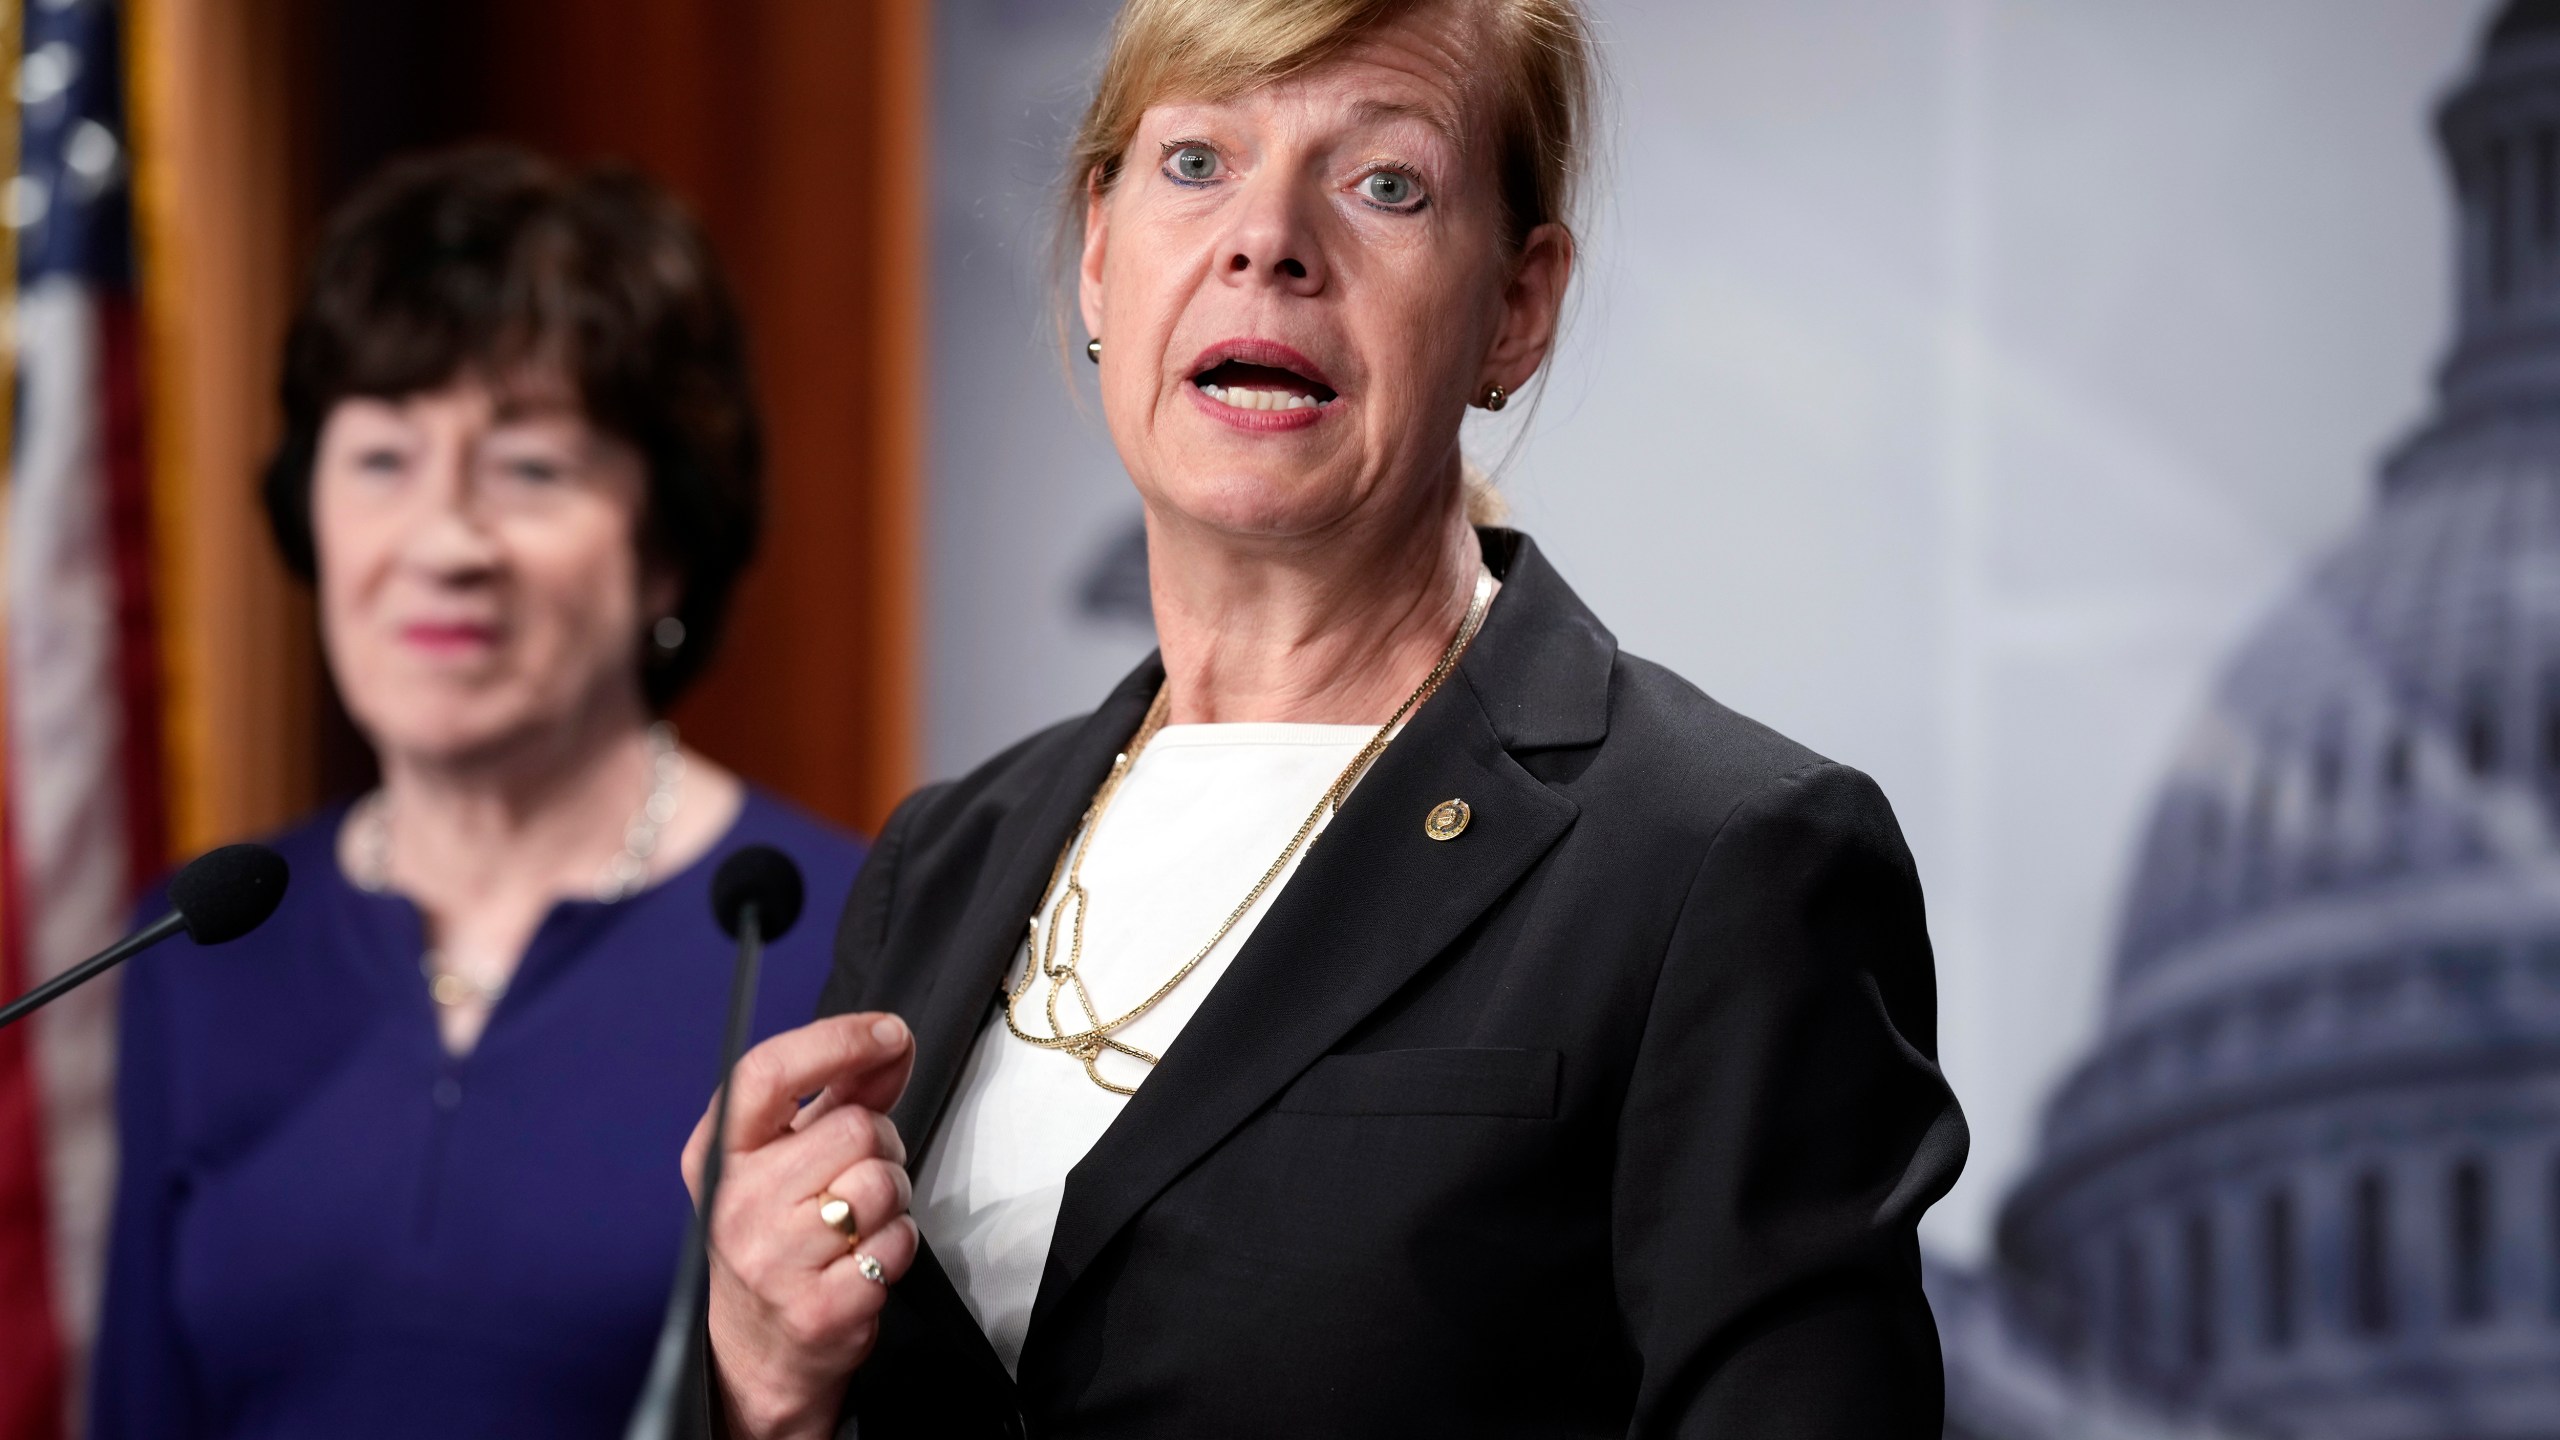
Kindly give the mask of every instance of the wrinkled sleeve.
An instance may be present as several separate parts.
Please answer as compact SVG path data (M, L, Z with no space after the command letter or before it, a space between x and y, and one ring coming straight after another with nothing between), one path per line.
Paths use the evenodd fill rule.
M169 997L165 993L165 967L128 966L122 978L116 1096L119 1160L103 1309L92 1358L89 1435L95 1440L182 1440L203 1433L199 1388L184 1348L172 1301L172 1237L177 1215L176 1164L179 1144L174 1109Z
M1966 1125L1935 1061L1935 977L1916 871L1884 795L1863 773L1822 763L1773 780L1735 807L1708 846L1668 945L1630 1083L1615 1160L1615 1284L1643 1369L1631 1437L1784 1436L1792 1440L1934 1440L1942 1431L1943 1383L1937 1336L1922 1290L1915 1227L1921 1212L1952 1185L1967 1151Z

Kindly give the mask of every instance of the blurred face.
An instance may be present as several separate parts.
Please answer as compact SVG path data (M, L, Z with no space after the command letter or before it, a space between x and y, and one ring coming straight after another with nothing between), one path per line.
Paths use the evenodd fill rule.
M433 762L486 757L519 741L625 707L640 714L639 648L645 625L673 607L673 581L644 571L637 546L646 494L644 463L632 448L588 425L567 384L540 375L500 391L470 379L398 400L352 398L339 403L325 422L312 484L323 642L350 715L385 754Z
M1084 321L1103 340L1100 389L1117 449L1153 510L1237 536L1312 537L1373 516L1391 524L1455 503L1460 419L1491 384L1516 391L1543 360L1570 265L1570 241L1559 226L1539 227L1516 253L1508 248L1487 120L1470 101L1487 47L1477 6L1420 8L1300 75L1217 104L1170 99L1145 111L1115 186L1092 201L1079 280Z

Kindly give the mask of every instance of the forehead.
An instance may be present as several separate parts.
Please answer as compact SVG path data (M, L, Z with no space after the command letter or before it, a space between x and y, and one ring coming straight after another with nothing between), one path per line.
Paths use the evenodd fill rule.
M1481 69L1490 44L1484 6L1440 3L1417 6L1365 29L1322 58L1275 81L1215 99L1167 99L1158 109L1173 111L1196 108L1288 110L1310 120L1356 125L1418 122L1459 146L1480 124Z

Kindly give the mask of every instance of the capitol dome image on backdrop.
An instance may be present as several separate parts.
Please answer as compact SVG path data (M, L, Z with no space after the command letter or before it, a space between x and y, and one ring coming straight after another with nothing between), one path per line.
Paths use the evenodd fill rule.
M1931 1285L1949 1356L1949 1435L1987 1440L2217 1436L2310 1440L2545 1440L2560 1436L2560 0L2521 0L2502 11L2436 120L2458 212L2455 340L2438 373L2435 410L2381 460L2368 515L2232 657L2158 793L2128 887L2099 1040L2048 1100L2036 1162L2002 1204L1994 1258L1980 1275L1933 1265Z

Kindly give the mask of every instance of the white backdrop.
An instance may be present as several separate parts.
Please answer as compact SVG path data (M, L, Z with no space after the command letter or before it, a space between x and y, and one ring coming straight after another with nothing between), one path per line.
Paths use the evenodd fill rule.
M1977 1255L2051 1083L2091 1034L2132 840L2152 788L2220 657L2303 564L2363 508L2375 454L2415 417L2444 332L2451 263L2428 108L2476 38L2485 0L2177 0L2061 5L2029 0L1593 0L1616 88L1608 165L1569 341L1539 402L1474 435L1528 528L1629 648L1885 784L1920 859L1940 961L1943 1056L1975 1127L1974 1162L1925 1233L1961 1259ZM945 0L940 9L928 764L956 774L1036 726L1086 708L1151 645L1143 625L1088 612L1079 594L1136 513L1076 364L1063 381L1046 314L1046 185L1112 8L1099 0Z

